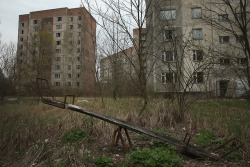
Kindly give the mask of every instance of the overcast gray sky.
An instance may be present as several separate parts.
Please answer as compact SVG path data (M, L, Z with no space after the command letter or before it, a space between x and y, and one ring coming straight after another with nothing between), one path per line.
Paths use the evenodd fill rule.
M0 31L2 35L2 40L6 42L10 41L17 42L18 26L18 21L19 15L24 14L28 14L33 11L45 10L50 9L66 7L71 8L75 8L80 7L80 5L81 1L79 0L0 0L0 20L1 22L0 27Z

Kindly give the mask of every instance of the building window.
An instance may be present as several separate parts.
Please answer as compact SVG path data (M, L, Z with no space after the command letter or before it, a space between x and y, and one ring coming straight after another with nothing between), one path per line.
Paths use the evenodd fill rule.
M38 27L34 27L33 30L34 28L34 32L38 32Z
M220 58L220 65L230 65L230 59L228 58Z
M60 78L60 74L55 74L55 78Z
M77 87L81 86L80 85L80 83L78 82L76 82Z
M79 39L77 42L77 43L79 46L81 42L80 41Z
M228 21L228 14L219 14L218 16L218 20L221 21Z
M81 20L81 16L78 16L78 20Z
M171 62L176 61L176 59L174 51L165 51L167 52L162 52L162 61L165 62Z
M167 42L168 41L172 41L176 36L176 31L172 30L167 30L165 31L164 31L162 35L163 37L163 41Z
M56 45L61 45L61 41L56 41Z
M229 43L229 36L219 36L219 42L222 43Z
M79 49L81 48L77 48L77 51L79 54L81 50Z
M69 33L69 37L73 37L73 33Z
M60 70L60 65L55 65L55 70Z
M21 36L20 41L23 41L23 37L22 38Z
M81 36L81 32L77 32L77 35L80 36Z
M73 29L73 25L69 25L69 29Z
M172 72L168 72L170 73L162 73L162 82L163 84L170 83L176 83L177 81L177 74Z
M198 19L202 17L202 12L201 8L193 8L192 11L192 18L194 19Z
M77 77L78 78L80 78L80 74L78 72Z
M56 25L56 29L62 29L62 25Z
M193 50L193 61L203 61L203 51L199 50Z
M56 53L61 53L61 49L56 49Z
M242 19L242 13L236 13L236 17L240 22Z
M60 82L54 82L54 86L60 86Z
M247 58L237 58L237 64L242 65L247 65Z
M236 39L236 43L237 42L241 43L245 41L245 39L243 35L238 35Z
M57 62L60 62L61 61L61 57L57 57L55 58Z
M68 74L68 78L71 78L71 74Z
M78 55L77 60L78 61L80 61L80 57Z
M72 57L68 57L68 62L71 62L72 61Z
M24 27L24 23L21 23L21 27Z
M78 69L80 69L80 65L76 65L76 69L80 70Z
M71 65L68 65L68 70L71 70Z
M202 39L203 37L202 29L200 28L198 29L193 29L193 39L198 40Z
M23 45L20 45L20 49L23 49Z
M78 24L78 28L81 28L81 24Z
M73 17L69 17L69 21L73 21Z
M70 88L71 85L71 82L67 82L67 84Z
M46 23L49 24L51 24L51 22Z
M21 34L24 34L24 30L21 30Z
M62 17L57 17L57 21L62 21Z
M176 19L176 10L172 10L174 9L170 10L165 10L160 12L161 20L171 20Z
M194 72L193 77L194 75L194 83L203 83L203 72Z
M24 53L20 52L20 56L24 55L22 54Z
M61 33L56 33L56 37L61 37Z
M37 24L38 22L38 20L33 20L33 24Z

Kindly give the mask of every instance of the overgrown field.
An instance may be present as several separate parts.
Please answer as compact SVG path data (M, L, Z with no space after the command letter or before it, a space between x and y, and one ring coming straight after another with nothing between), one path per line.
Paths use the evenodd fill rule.
M174 102L167 99L151 99L148 107L144 114L139 117L140 105L144 102L138 98L124 98L115 100L108 98L104 98L104 105L99 98L83 98L78 97L76 101L76 105L141 126L172 137L182 140L188 131L192 134L191 143L202 147L208 150L210 150L232 138L235 137L245 145L242 148L227 156L219 162L207 161L197 161L176 153L175 148L144 136L129 132L132 139L133 147L128 154L124 155L121 144L113 149L113 153L109 150L112 136L114 131L117 127L94 118L71 111L49 106L31 98L20 99L16 101L6 101L0 103L0 166L55 166L59 167L68 166L137 166L135 165L147 166L220 166L224 164L235 166L248 166L247 157L249 156L250 124L250 102L242 100L217 99L196 101L185 114L185 122L177 124L173 119L174 109ZM239 143L233 142L225 149L229 149Z

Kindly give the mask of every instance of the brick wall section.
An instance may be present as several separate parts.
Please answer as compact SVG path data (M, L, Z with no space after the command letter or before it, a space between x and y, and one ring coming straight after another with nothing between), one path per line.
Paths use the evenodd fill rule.
M85 8L81 8L83 9L84 21L84 26L83 28L85 29L84 34L84 39L85 39L83 44L84 46L84 54L83 67L85 67L84 71L86 71L85 75L83 75L83 89L88 92L90 93L94 92L95 78L95 53L96 47L95 49L96 43L96 22L95 20Z
M19 23L24 22L30 21L29 20L29 14L24 14L26 15L19 15Z
M30 12L30 19L43 18L54 17L58 16L67 15L68 8L60 8L56 9L53 9L40 11Z

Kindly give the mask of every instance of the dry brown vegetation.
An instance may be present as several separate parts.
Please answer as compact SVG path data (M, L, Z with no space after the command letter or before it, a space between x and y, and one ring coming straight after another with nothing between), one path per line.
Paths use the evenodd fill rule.
M14 102L5 102L0 104L0 158L0 166L95 166L93 162L93 157L97 157L103 155L111 156L115 162L124 160L124 155L121 147L116 148L113 154L109 152L109 148L113 131L115 130L115 126L93 118L69 110L65 110L43 104L33 99L21 99ZM143 103L143 100L136 98L118 99L114 101L108 98L104 98L105 108L99 98L77 98L89 101L77 101L76 105L127 121L134 124L145 127L152 130L161 130L178 139L183 139L186 132L192 132L194 138L199 131L206 129L213 131L216 135L213 145L205 148L210 149L220 141L227 139L232 136L236 136L246 145L238 152L242 155L242 160L227 162L224 160L218 162L206 161L198 161L182 157L180 162L184 165L197 166L208 164L208 166L221 166L222 164L243 166L247 165L247 161L249 142L249 111L250 105L248 101L234 100L203 100L196 102L185 116L185 122L180 124L176 124L173 118L174 103L167 99L152 99L144 115L139 117L140 106L139 103ZM61 141L64 135L69 132L72 128L84 130L87 135L81 140L75 143L68 144ZM145 147L152 142L148 139L144 142L136 133L129 132L132 138L135 147ZM192 140L193 145L195 140Z

